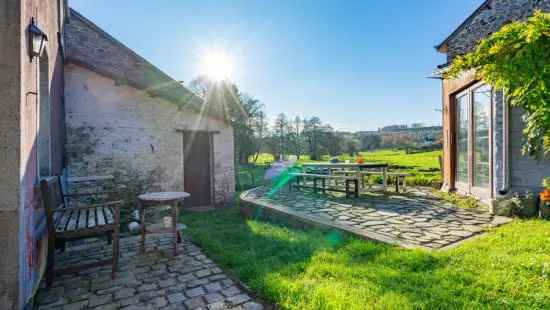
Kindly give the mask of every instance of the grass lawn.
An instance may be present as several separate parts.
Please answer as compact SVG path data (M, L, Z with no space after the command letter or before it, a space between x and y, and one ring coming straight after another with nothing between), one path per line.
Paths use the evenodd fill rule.
M183 218L188 227L188 231L210 257L240 278L261 297L286 309L363 309L367 308L392 309L452 309L461 308L474 309L485 308L534 309L550 309L550 222L538 220L516 221L450 250L435 252L419 250L407 250L387 245L360 240L333 232L294 229L273 223L242 219L234 208L199 214L184 214Z

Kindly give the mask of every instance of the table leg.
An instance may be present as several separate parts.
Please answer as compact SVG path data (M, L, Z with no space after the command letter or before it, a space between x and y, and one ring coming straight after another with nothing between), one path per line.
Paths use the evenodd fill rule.
M316 193L317 193L317 179L315 176L313 179L313 192Z
M145 252L145 226L145 212L143 204L140 200L138 203L139 212L140 226L141 237L140 244L140 252L143 253Z
M178 237L177 223L178 215L178 202L177 200L173 202L172 211L172 225L173 239L174 237L173 244L173 255L175 256L177 255Z
M399 176L396 176L395 181L395 189L396 193L399 193Z

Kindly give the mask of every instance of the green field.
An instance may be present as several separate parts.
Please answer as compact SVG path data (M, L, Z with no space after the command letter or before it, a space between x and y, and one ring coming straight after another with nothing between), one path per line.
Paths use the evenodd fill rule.
M188 231L209 257L234 274L262 298L285 309L549 309L550 302L550 222L541 220L517 221L496 229L481 237L473 239L454 249L434 252L419 250L409 250L387 245L360 240L334 232L327 232L313 229L305 230L289 228L275 223L245 220L238 215L236 208L199 214L184 214L183 218L188 227Z
M412 176L407 179L407 182L412 185L417 185L428 186L441 181L441 176L439 166L439 156L443 153L440 151L434 151L414 153L407 154L404 150L381 150L370 152L361 152L356 156L342 155L337 157L342 161L349 160L353 163L360 157L369 162L384 162L393 166L389 169L410 173ZM256 162L250 161L250 165L239 167L239 184L242 184L244 189L255 185L260 185L258 180L261 180L265 169L265 163L269 163L274 161L274 157L270 154L260 154ZM301 156L298 163L311 162L308 156ZM325 155L322 161L327 161L331 158ZM376 178L376 182L381 182L381 178ZM252 183L252 179L257 182Z

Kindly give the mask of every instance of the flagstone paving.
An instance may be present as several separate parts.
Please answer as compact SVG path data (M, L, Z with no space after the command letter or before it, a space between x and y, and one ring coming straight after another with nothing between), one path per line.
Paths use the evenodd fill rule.
M294 189L290 190L285 189L270 195L266 194L266 189L259 188L244 193L241 197L243 201L262 207L271 208L280 212L288 211L289 216L293 216L315 221L348 231L366 238L411 247L421 247L433 249L443 248L483 232L488 228L495 227L510 221L509 218L491 215L486 211L479 209L462 209L437 198L425 190L412 190L406 195L397 195L389 193L371 193L355 199L346 199L334 195L313 193Z
M35 309L208 309L264 309L263 305L255 300L237 283L226 274L185 237L178 250L178 256L172 256L172 235L147 235L146 254L138 254L138 237L121 238L121 249L120 270L116 279L112 280L110 276L110 266L85 269L78 273L55 277L51 289L40 288L35 304ZM65 253L56 256L59 266L75 264L111 256L111 247L104 240L88 239L75 246L69 246Z

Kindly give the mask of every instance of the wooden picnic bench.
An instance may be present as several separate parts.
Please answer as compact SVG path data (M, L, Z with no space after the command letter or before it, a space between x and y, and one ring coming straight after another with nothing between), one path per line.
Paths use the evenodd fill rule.
M388 175L389 178L394 177L395 179L395 187L396 193L399 193L400 184L399 186L400 180L402 183L402 188L405 189L406 187L406 177L412 175L408 173L398 172L389 172Z
M402 172L387 172L381 171L349 170L336 170L331 172L331 175L336 176L356 176L357 179L361 181L362 187L365 187L364 176L373 175L379 175L383 177L381 178L392 179L392 177L395 181L395 189L397 193L399 193L400 187L404 189L406 188L406 177L411 176L411 174Z
M350 186L352 184L354 184L353 193L356 198L359 196L359 184L358 179L354 176L346 176L330 175L322 174L300 173L290 173L290 177L291 175L295 181L295 184L292 184L292 178L289 182L289 188L295 187L300 188L312 188L316 192L320 189L324 194L326 191L343 192L346 194L346 198L350 198L352 192ZM345 190L340 189L335 187L326 187L326 180L345 180ZM305 183L301 185L299 182L306 178L310 178L313 179L313 186L306 186ZM321 187L318 187L318 181L321 180Z
M115 279L119 256L119 239L120 207L121 201L116 201L97 204L85 204L81 202L81 198L89 196L95 197L106 193L86 193L64 194L62 190L59 176L52 176L41 180L40 184L42 199L46 214L46 221L48 233L48 253L46 265L46 285L50 287L54 274L72 272L93 266L112 264L112 277ZM93 237L107 237L108 242L112 244L113 258L77 266L73 266L55 270L55 252L57 248L64 250L67 241ZM77 201L74 203L68 203L73 199Z

